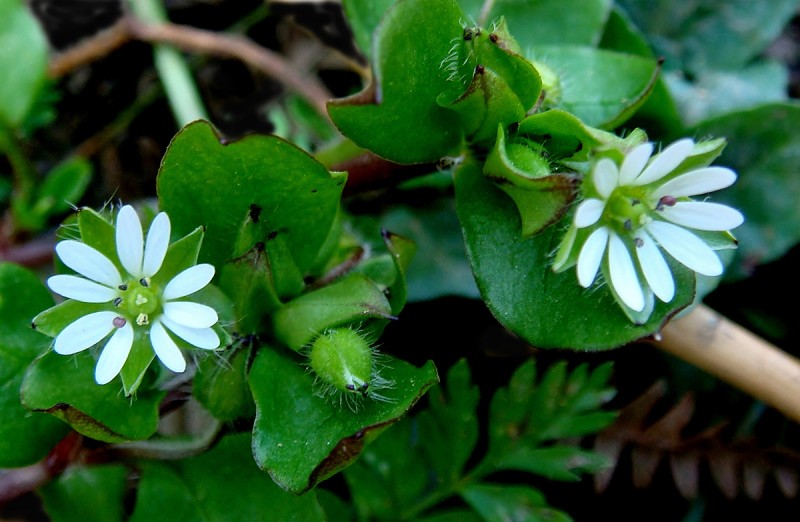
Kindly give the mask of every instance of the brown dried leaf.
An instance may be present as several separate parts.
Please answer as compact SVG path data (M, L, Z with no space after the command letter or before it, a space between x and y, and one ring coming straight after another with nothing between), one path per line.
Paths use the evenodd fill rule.
M721 452L709 460L709 465L712 476L714 480L725 497L729 499L733 499L737 496L739 487L739 481L738 472L739 462L738 455L730 452Z
M672 473L673 479L681 495L686 499L693 499L697 497L700 472L700 455L696 452L688 452L686 453L677 453L670 456L670 466Z

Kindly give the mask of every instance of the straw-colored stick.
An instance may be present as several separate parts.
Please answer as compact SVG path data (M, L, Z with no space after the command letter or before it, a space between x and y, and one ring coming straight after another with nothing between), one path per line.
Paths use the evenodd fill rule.
M707 307L700 305L687 315L670 323L662 330L661 339L655 342L658 347L712 374L782 412L791 419L800 422L800 361Z

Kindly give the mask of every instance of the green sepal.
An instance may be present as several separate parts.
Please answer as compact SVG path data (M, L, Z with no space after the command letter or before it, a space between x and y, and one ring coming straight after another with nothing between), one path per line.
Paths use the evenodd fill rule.
M385 244L392 258L396 272L396 277L394 282L388 288L388 297L391 308L392 314L397 316L405 305L407 298L406 272L416 251L416 244L406 237L383 230L382 234Z
M121 379L125 396L130 397L136 392L142 382L146 372L155 358L155 354L150 342L150 336L145 334L142 328L138 328L134 327L134 337L133 344L127 359L119 374Z
M490 179L513 200L518 209L521 221L521 236L530 237L556 221L564 214L569 203L574 199L577 178L574 174L552 172L548 161L536 148L522 139L507 143L505 131L501 126L497 128L497 139L483 167L483 173Z
M253 454L258 465L270 474L281 487L295 493L303 493L321 481L349 465L360 453L363 447L387 427L401 418L439 378L431 361L419 369L403 361L388 357L381 372L383 378L393 382L393 386L380 391L384 400L364 399L357 411L352 411L315 394L314 376L289 352L262 347L254 359L250 374L250 384L257 407L256 419L253 429Z
M169 281L181 272L197 264L199 253L203 242L204 232L202 227L198 227L182 238L170 244L161 267L155 275L151 277L153 284L163 287L167 285Z
M82 317L89 314L100 311L109 310L112 306L108 303L85 303L73 300L67 300L56 305L41 312L32 319L32 327L36 330L50 337L54 338L66 327L73 322Z
M287 303L273 314L272 319L274 334L277 339L293 350L300 350L317 335L325 329L346 323L361 321L371 318L387 319L392 317L392 308L385 295L375 283L362 274L354 273L323 287L298 297Z
M114 443L148 438L157 430L159 418L159 405L166 392L154 390L139 392L135 398L126 397L119 393L119 388L114 385L97 386L94 382L95 359L87 350L73 356L63 356L49 351L34 361L29 368L22 383L21 398L23 405L30 410L49 413L65 422L78 432L97 440Z
M121 274L127 273L118 258L116 245L115 226L103 215L91 208L84 207L78 212L77 221L81 241L106 256L117 268Z

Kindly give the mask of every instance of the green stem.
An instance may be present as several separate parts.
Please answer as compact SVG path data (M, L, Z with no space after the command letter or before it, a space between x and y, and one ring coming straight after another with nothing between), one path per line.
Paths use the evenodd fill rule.
M159 44L154 44L154 61L156 69L163 84L174 116L180 127L199 119L209 119L190 69L182 54L175 48ZM129 5L136 16L146 23L161 24L169 21L165 10L160 0L130 0Z
M7 156L13 171L13 177L15 189L14 198L29 203L32 198L36 180L35 171L20 147L18 142L12 131L0 125L0 150Z
M411 508L403 513L402 520L411 520L415 519L421 514L452 496L456 495L465 488L479 481L495 470L490 460L490 456L488 454L481 462L468 473L447 487L435 491L423 499Z

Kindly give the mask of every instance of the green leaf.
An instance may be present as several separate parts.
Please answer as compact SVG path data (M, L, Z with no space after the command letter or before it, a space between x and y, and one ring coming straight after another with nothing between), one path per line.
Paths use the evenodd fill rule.
M590 126L612 129L620 125L642 106L655 84L659 70L657 61L639 56L585 47L548 46L534 48L529 56L535 65L543 64L552 70L558 78L558 95L553 98L547 98L546 103L570 112Z
M542 0L523 2L516 0L497 0L492 3L492 7L485 21L487 23L500 16L505 16L512 34L523 49L536 45L566 44L575 45L596 45L600 38L606 20L612 4L611 0ZM466 4L465 9L470 17L478 20L483 3L473 2L471 11ZM462 4L468 3L462 0Z
M686 81L682 74L672 73L667 74L666 80L673 95L687 124L693 125L715 116L740 110L753 108L762 104L786 101L788 87L788 72L784 64L773 61L762 61L734 71L718 71L714 70L704 71L691 82Z
M392 161L403 163L420 163L436 161L455 152L463 139L458 114L437 105L437 97L449 87L448 72L441 66L456 41L461 39L463 31L459 23L465 17L453 0L399 0L384 16L375 34L374 61L374 83L361 93L351 97L329 103L328 108L332 120L342 133L358 145Z
M729 143L716 163L733 168L738 174L738 180L732 187L713 194L713 200L740 209L746 217L744 224L732 232L740 242L736 257L725 276L731 278L740 278L749 274L754 266L777 259L800 241L800 207L797 203L797 195L800 191L800 179L797 175L797 152L800 148L800 131L797 122L800 117L800 104L778 103L725 115L703 122L690 130L689 134L724 136Z
M3 72L3 80L0 84L0 127L8 127L14 129L21 125L45 83L48 54L48 46L45 36L38 23L29 11L25 2L18 0L4 0L0 5L0 68Z
M37 218L41 219L42 227L48 217L66 212L79 202L85 191L91 179L93 167L85 158L75 157L67 160L59 164L51 170L38 190L31 211Z
M451 368L446 377L446 392L439 386L433 387L428 395L428 409L420 413L418 417L422 451L427 455L427 460L435 472L438 483L453 484L460 478L466 464L478 440L479 427L476 413L479 397L478 387L472 384L466 359L462 359Z
M342 3L346 17L358 47L368 60L372 60L372 38L383 16L396 0L343 0Z
M419 369L398 359L389 358L380 376L394 383L391 387L380 391L385 400L364 399L357 411L348 410L340 403L333 403L315 394L314 378L290 353L262 347L253 362L250 374L250 384L257 407L257 413L253 433L253 453L259 467L269 472L275 481L290 492L301 493L350 464L358 455L365 444L385 428L403 416L427 389L437 381L438 377L431 362Z
M542 476L551 480L572 481L580 480L582 474L596 473L609 467L612 463L607 456L573 446L563 445L555 445L543 448L533 448L525 446L519 446L508 452L496 461L495 465L497 469L504 469L524 471Z
M385 295L378 286L362 274L353 273L319 289L310 292L294 299L275 312L272 317L273 327L276 338L293 350L300 350L317 335L326 329L349 322L362 321L367 318L379 318L386 319L392 317L392 309Z
M384 242L391 256L396 274L396 279L388 288L388 297L391 307L391 312L395 317L402 311L407 299L407 281L406 274L409 266L416 251L416 246L414 242L407 238L384 230L382 234Z
M633 324L614 300L607 285L584 289L579 285L574 271L570 270L557 274L549 268L565 229L559 222L531 238L522 239L519 214L512 201L477 170L477 165L465 162L456 174L456 199L469 259L482 296L492 313L502 324L538 348L567 348L581 350L593 350L613 348L657 332L671 315L690 304L694 295L694 274L676 263L671 264L677 290L673 301L667 304L658 302L648 321L642 325ZM562 221L569 221L570 213Z
M710 70L735 70L750 62L772 43L795 14L800 4L797 0L775 0L771 2L754 2L750 0L693 0L677 3L670 0L622 0L618 3L623 7L656 47L657 54L666 57L665 68L670 69L686 69L695 74Z
M611 364L602 365L590 373L586 365L581 365L571 373L567 372L566 363L558 363L551 367L537 383L535 364L531 359L516 370L506 388L499 389L493 397L490 408L490 437L488 461L499 467L498 463L516 468L513 460L515 455L529 455L532 450L544 442L582 436L595 433L612 422L617 414L599 409L615 395L607 383L611 375ZM561 469L561 475L569 475L574 464L564 459L565 469ZM534 464L519 461L518 465L533 471ZM544 468L552 479L556 473L552 468Z
M53 303L51 296L36 275L14 264L0 263L0 324L0 468L24 466L36 462L46 455L59 440L64 437L68 429L52 417L28 411L20 404L20 389L26 367L49 346L50 340L31 328L30 321L32 315Z
M50 351L33 362L23 380L21 393L24 406L31 410L46 412L64 421L77 431L91 438L108 442L119 442L144 439L156 432L159 418L158 407L166 392L160 391L139 392L135 398L125 397L118 386L112 383L101 387L94 382L95 359L87 350L74 356L63 356Z
M461 493L461 497L479 513L485 522L566 522L572 520L567 514L548 506L547 502L541 492L530 487L522 486L481 484L467 486Z
M110 464L112 465L72 466L57 478L38 490L45 510L53 522L122 522L128 475L128 471L122 464Z
M325 240L336 215L345 178L344 174L331 173L307 154L289 143L275 137L252 135L235 142L223 144L208 123L199 121L188 125L174 137L163 159L156 184L162 209L169 214L176 235L186 235L200 226L205 227L206 234L199 261L213 264L218 267L235 255L243 217L254 211L270 225L270 234L284 235L296 268L303 272L309 268ZM272 267L277 272L283 267Z
M413 517L402 516L406 510L412 509L424 495L430 483L429 469L420 450L420 440L417 432L418 424L412 419L404 418L386 431L377 440L365 447L361 457L343 472L360 520L407 520Z
M224 437L214 448L198 456L170 463L162 462L143 463L136 502L130 522L143 522L195 520L212 521L296 520L306 522L325 521L325 516L313 492L299 497L283 491L254 465L250 451L250 434L239 434Z

